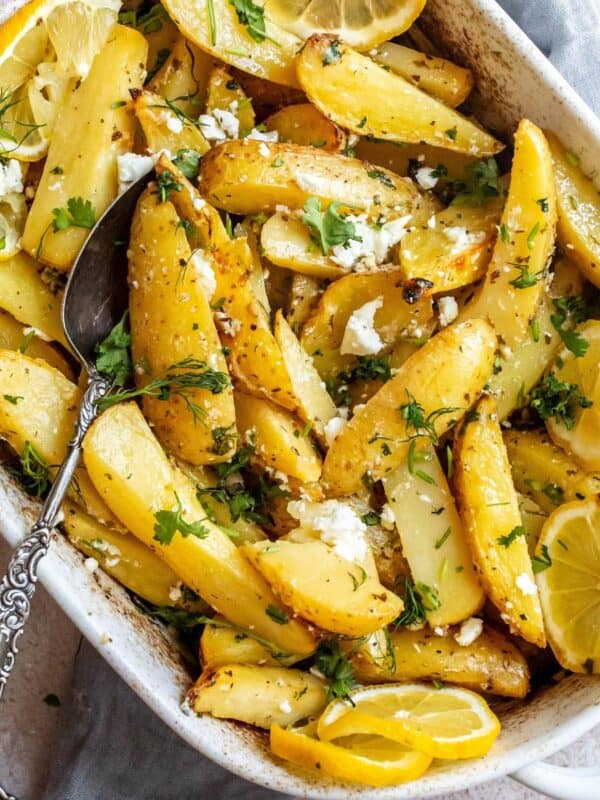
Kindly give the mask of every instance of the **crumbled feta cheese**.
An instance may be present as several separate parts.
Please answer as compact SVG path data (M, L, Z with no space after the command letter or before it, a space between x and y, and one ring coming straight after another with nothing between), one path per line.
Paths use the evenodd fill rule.
M117 165L119 185L119 193L123 193L136 181L152 170L156 162L156 157L139 155L131 152L128 152L117 156Z
M516 577L516 585L523 595L528 596L533 596L537 594L537 587L534 581L526 573L522 573Z
M350 134L348 138L348 147L351 149L355 147L358 143L360 141L360 137L358 135L354 134Z
M11 193L19 193L23 192L23 180L21 164L17 159L8 159L6 162L0 161L0 198Z
M26 326L22 328L24 337L26 337L32 334L36 337L46 342L52 341L51 337L47 336L44 332L39 329L35 327L30 326Z
M420 187L426 190L434 189L438 181L438 177L434 174L435 170L429 167L420 167L415 174L415 178Z
M188 267L193 273L194 277L209 301L213 298L217 285L216 277L209 258L203 250L195 250L188 262Z
M438 298L437 302L438 306L438 315L440 326L445 327L452 323L458 317L458 305L456 299L451 296L447 296Z
M429 219L427 223L427 227L430 229L435 229L437 224L436 214L433 214Z
M252 130L245 138L249 140L254 140L258 141L275 143L279 141L279 136L278 131L260 131L254 128Z
M203 114L198 117L198 123L204 138L210 141L223 141L227 139L227 134L219 124L214 116L210 114Z
M333 262L346 269L351 269L362 259L370 257L374 260L373 266L383 263L387 258L390 248L399 243L407 232L407 225L412 218L409 214L384 223L380 228L375 228L368 224L366 215L348 215L345 220L354 224L356 239L349 239L346 243L333 246L330 257Z
M480 635L483 629L483 622L480 618L470 617L462 623L459 632L455 634L454 638L460 646L465 647L473 643Z
M327 445L330 447L333 442L347 423L347 419L341 416L334 416L324 425L324 432Z
M173 602L178 602L183 596L180 583L169 588L169 599Z
M512 348L504 344L499 347L499 351L500 355L505 361L510 359L513 354Z
M289 700L284 700L279 706L279 710L284 713L290 713L292 712L292 708L290 703Z
M193 204L194 210L199 211L206 205L206 201L199 197L195 197L193 200Z
M374 326L374 319L376 311L383 306L383 297L379 297L367 303L354 311L348 320L344 333L340 350L341 354L370 355L378 353L385 345Z
M184 124L182 120L178 117L169 115L166 122L166 126L170 131L175 133L179 133L183 130Z
M261 155L266 158L270 157L271 152L268 146L263 142L261 142L258 149L260 154Z
M295 182L301 190L314 194L320 194L323 187L323 181L308 173L301 172L297 171L294 177ZM346 218L350 220L350 217Z
M300 522L300 527L319 533L321 541L332 546L335 553L345 560L356 562L361 562L367 554L368 544L366 537L367 527L349 506L338 500L328 500L321 503L307 503L303 501L290 501L287 506L288 513Z
M241 324L240 320L235 320L228 316L225 312L220 311L215 314L215 316L220 323L223 331L227 335L233 337L241 330Z
M239 120L235 114L228 110L224 109L213 109L212 116L214 117L221 128L226 134L230 138L234 139L239 137Z
M90 573L94 573L97 568L98 568L99 564L98 560L92 557L87 557L84 562L85 567Z
M447 634L447 626L435 626L433 629L434 636L435 635L439 637L445 637Z
M478 231L470 234L465 227L460 226L444 227L444 235L454 243L450 251L453 256L463 252L474 245L480 243L485 240L486 234L482 231Z
M387 502L383 507L380 514L381 523L384 528L388 530L392 530L395 526L395 516L393 511L390 505Z

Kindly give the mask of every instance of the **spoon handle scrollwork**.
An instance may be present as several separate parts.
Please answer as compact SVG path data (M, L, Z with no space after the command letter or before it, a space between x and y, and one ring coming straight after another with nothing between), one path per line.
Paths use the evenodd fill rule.
M6 574L0 584L0 701L15 662L18 649L18 642L30 612L31 603L36 589L38 565L48 550L51 532L58 518L60 508L74 475L80 456L83 438L98 413L96 402L109 391L111 383L93 371L81 403L73 437L68 446L66 457L58 471L38 518L27 537L15 550L10 560Z

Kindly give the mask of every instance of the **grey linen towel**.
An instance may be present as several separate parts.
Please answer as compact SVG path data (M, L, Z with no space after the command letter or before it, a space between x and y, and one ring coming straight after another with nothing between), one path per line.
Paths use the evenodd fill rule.
M286 796L260 788L232 775L191 749L154 715L118 677L87 642L83 642L75 664L72 694L62 734L59 738L43 800L223 800L277 800ZM600 50L600 0L501 0L501 4L596 112L600 110L599 54Z

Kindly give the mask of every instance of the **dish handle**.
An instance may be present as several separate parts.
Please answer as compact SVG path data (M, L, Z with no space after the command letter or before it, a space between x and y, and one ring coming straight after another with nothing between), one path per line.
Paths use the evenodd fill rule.
M557 800L598 800L600 793L600 766L582 767L564 767L541 761L527 765L511 774L512 778L526 786Z

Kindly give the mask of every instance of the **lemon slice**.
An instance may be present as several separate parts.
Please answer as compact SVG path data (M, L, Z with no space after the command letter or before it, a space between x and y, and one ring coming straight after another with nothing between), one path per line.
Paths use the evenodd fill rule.
M26 161L39 160L46 153L53 124L68 87L86 76L94 57L106 41L116 21L122 0L32 0L8 20L0 29L0 155L8 155Z
M10 193L0 198L0 262L12 258L20 249L20 240L24 227L27 214L27 209L24 194Z
M359 50L367 50L407 30L421 13L427 0L266 0L265 5L267 13L278 25L304 40L317 31L336 34L347 44Z
M545 567L536 576L548 639L555 656L563 668L576 672L600 673L600 496L564 504L554 511L545 523L536 549L537 563Z
M583 356L577 357L566 348L560 353L553 371L558 380L576 386L585 400L591 402L591 406L583 408L576 402L569 403L570 415L575 420L571 428L569 419L550 417L545 422L551 438L559 445L570 451L577 462L586 470L600 470L600 321L591 320L576 328L576 334L588 344L587 350Z
M318 735L324 741L352 735L367 734L383 736L434 757L446 759L471 758L487 754L500 731L500 723L483 698L477 694L466 689L451 687L438 689L423 684L395 684L358 689L350 694L352 705L343 700L335 700L326 708L318 722Z
M316 739L316 723L311 724L293 729L284 729L276 725L271 727L270 738L271 749L277 755L301 767L318 770L320 774L339 779L375 786L385 786L414 780L422 775L430 765L432 758L422 753L410 750L394 741L377 736L348 736L334 744Z

